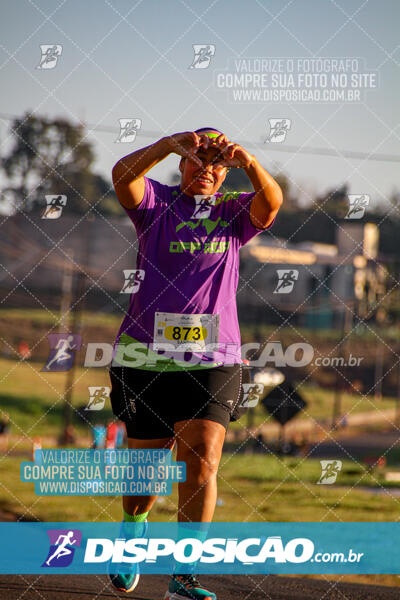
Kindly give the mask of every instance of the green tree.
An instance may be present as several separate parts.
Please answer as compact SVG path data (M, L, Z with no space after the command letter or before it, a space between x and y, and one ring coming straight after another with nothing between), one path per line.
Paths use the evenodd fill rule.
M32 115L28 112L22 117L14 120L11 127L11 133L13 137L13 144L7 156L2 159L2 166L7 178L7 184L3 189L3 196L12 201L15 210L32 211L41 211L45 205L45 194L65 194L67 198L66 213L84 214L104 196L96 206L97 211L104 213L115 213L119 208L111 183L92 171L95 155L91 144L85 137L84 125L76 125L63 118L49 119Z

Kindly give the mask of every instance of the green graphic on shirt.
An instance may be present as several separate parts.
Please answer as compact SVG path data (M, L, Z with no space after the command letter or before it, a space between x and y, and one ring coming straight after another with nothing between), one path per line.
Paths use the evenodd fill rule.
M243 192L227 192L225 193L220 195L216 197L215 202L215 206L217 206L222 203L230 201L239 197ZM175 190L170 194L173 196L178 196L178 192L179 191Z
M197 222L191 221L184 222L179 224L176 228L176 233L185 226L189 227L193 230L197 228L200 224L204 226L208 235L218 226L218 222L222 227L226 227L230 224L227 222L222 220L219 216L216 221L214 221L208 218L198 219Z
M170 241L169 252L172 253L180 253L189 252L193 255L197 250L205 254L208 253L214 254L215 253L223 253L228 250L230 245L230 241L219 240L215 241L207 242L185 242L178 240L174 241Z
M216 198L215 205L216 206L217 206L223 202L227 202L238 198L242 193L243 192L228 192Z

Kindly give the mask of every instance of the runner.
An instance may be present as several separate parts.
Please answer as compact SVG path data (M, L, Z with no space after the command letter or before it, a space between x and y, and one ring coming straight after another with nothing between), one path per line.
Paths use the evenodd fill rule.
M54 553L48 559L45 564L49 566L51 561L56 558L60 558L67 555L71 554L71 550L66 546L70 545L74 545L77 541L73 539L73 531L69 531L68 534L62 535L61 533L56 542L56 549Z
M286 287L291 286L296 282L296 279L294 274L294 270L291 270L285 273L284 273L280 282L276 289L276 292L280 291Z
M112 388L110 397L114 414L126 424L129 449L170 448L177 444L177 460L187 462L187 480L179 484L178 520L183 531L191 532L189 523L204 523L203 531L196 528L197 536L205 537L215 509L217 489L217 473L227 427L237 414L244 378L236 300L239 272L239 248L255 236L270 227L281 205L282 193L277 183L252 155L214 128L205 128L192 132L176 133L119 160L113 168L113 181L118 198L136 228L138 240L137 269L144 269L145 275L138 290L131 295L130 305L117 337L113 364L110 370ZM183 598L215 600L216 596L201 586L194 574L194 567L184 573L176 571L171 578L165 598L172 600ZM156 497L127 496L123 498L124 524L127 534L141 536L150 510ZM181 184L176 186L167 186L145 176L148 171L172 153L180 156ZM218 192L230 168L243 168L251 181L255 192L222 194ZM137 585L139 574L136 566L109 577L117 590L130 591Z
M67 350L75 350L75 344L72 344L74 338L71 334L67 338L63 338L59 339L55 348L57 351L54 356L47 364L45 367L48 371L53 363L60 363L68 359L71 359L71 355Z

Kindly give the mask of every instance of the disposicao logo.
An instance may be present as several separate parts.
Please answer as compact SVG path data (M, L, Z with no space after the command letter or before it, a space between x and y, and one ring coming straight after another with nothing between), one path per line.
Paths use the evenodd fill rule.
M50 543L49 553L41 567L66 567L71 564L74 556L75 550L74 546L76 547L80 546L82 538L82 534L80 530L74 529L69 530L65 529L52 529L47 531Z
M284 544L280 536L271 536L267 538L248 538L243 540L223 538L215 538L209 539L204 542L195 538L186 538L178 541L168 538L151 538L121 539L113 540L105 538L88 538L84 558L84 563L100 563L110 561L114 563L137 563L141 562L154 563L161 557L173 556L174 560L183 563L197 562L204 563L240 563L251 564L264 563L268 558L278 563L304 563L312 558L314 551L314 544L309 538L295 538ZM253 550L248 554L250 546Z

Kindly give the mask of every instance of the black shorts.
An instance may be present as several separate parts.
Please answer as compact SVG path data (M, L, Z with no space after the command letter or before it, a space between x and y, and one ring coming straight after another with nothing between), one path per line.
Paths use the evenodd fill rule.
M243 392L242 382L247 381L247 370L242 364L234 364L205 369L173 372L158 372L115 366L110 367L111 390L110 399L114 415L125 423L128 437L139 439L148 439L169 438L174 436L174 424L179 421L193 419L205 419L217 422L227 428L230 420L235 420L235 413L242 400Z

